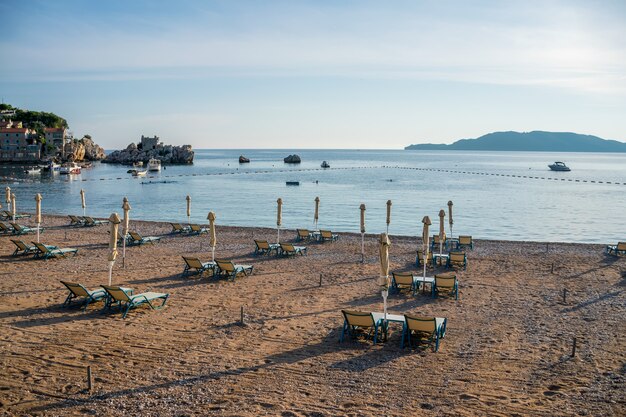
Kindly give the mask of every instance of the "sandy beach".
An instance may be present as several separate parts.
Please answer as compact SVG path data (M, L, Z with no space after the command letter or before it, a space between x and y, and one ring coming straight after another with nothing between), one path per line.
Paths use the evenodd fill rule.
M382 300L376 280L380 271L376 235L366 236L366 263L360 263L360 235L342 233L337 243L308 243L308 255L288 259L253 255L254 238L275 241L276 230L218 226L216 256L255 266L253 275L230 282L210 277L183 277L183 254L210 260L209 237L171 235L169 223L132 221L132 227L143 235L164 236L159 244L127 248L125 264L118 258L113 271L113 284L135 288L136 293L150 291L170 293L170 298L164 310L133 309L125 320L119 313L101 313L102 303L94 304L84 313L78 306L61 308L67 292L59 280L77 281L92 289L107 283L108 226L70 229L67 217L45 216L42 243L80 249L76 257L44 261L28 256L11 257L14 247L8 235L0 236L0 415L264 416L275 416L540 415L626 415L626 257L606 256L603 245L490 241L476 240L474 251L468 251L468 270L459 272L460 300L417 295L389 295L389 313L409 312L448 318L447 333L438 351L400 349L401 327L392 324L387 342L374 345L371 341L338 341L343 320L340 310L382 311ZM391 271L418 271L414 264L418 238L391 236ZM93 392L87 392L87 365L92 367L94 382ZM288 229L280 234L291 241L297 233ZM577 344L576 355L571 357L573 338ZM241 307L245 315L245 326L240 324ZM36 238L31 234L22 238L28 243Z

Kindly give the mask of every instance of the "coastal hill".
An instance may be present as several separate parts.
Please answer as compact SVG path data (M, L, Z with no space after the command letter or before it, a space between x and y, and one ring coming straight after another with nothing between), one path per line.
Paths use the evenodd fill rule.
M522 132L508 131L490 133L474 139L462 139L448 145L444 144L416 144L407 146L404 150L444 150L521 151L566 152L626 152L626 143L603 139L596 136L564 132L550 132L542 131Z

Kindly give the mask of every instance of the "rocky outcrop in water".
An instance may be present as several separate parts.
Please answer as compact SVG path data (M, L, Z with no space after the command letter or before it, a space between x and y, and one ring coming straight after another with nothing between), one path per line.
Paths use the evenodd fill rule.
M284 162L286 163L290 163L294 164L301 163L301 158L296 154L292 154L294 155L290 155L284 158Z
M106 157L104 149L95 143L91 138L84 137L77 141L71 143L71 149L67 159L79 162L84 161L96 161L104 159Z
M245 157L246 156L241 155L239 158L239 163L249 163L250 161L250 159Z
M140 161L146 163L152 158L159 159L164 164L193 164L194 152L191 145L174 146L172 145L160 145L154 149L144 150L139 146L132 142L126 149L115 151L108 155L102 162L107 163L128 164L132 164Z

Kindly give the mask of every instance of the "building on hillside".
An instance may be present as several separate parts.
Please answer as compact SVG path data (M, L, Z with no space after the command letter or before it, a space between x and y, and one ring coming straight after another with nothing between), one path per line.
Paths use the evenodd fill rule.
M142 135L141 138L141 143L143 152L144 151L157 149L159 146L159 137L157 136L151 137L147 137Z
M0 162L27 162L40 160L40 146L35 142L36 135L35 131L27 128L17 127L2 127L0 130Z
M66 151L70 150L66 149L69 141L67 133L67 129L63 128L45 128L44 130L46 142L48 144L50 144L57 148L57 150L61 153L62 157L66 157Z

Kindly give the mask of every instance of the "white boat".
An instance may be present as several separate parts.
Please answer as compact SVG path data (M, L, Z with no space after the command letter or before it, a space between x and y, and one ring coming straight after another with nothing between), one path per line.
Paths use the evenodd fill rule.
M139 161L132 164L132 166L136 168L137 167L143 167L143 161Z
M54 172L55 170L57 173L60 169L61 165L56 163L53 161L49 161L47 165L43 168L45 172L46 171L50 171Z
M31 167L26 169L26 173L31 174L37 174L41 173L41 168L39 167Z
M60 169L60 174L66 175L73 174L80 174L81 172L81 166L73 162L69 162L64 164L63 164Z
M161 169L161 161L157 159L153 158L149 160L148 165L148 171L160 171Z
M148 171L147 170L141 171L137 170L133 170L132 175L135 177L145 177Z
M323 161L321 164L321 167L324 168L330 168L330 166L328 162L327 161Z
M566 164L562 162L558 161L557 161L552 164L548 165L551 170L556 171L570 171L570 168L566 166Z

